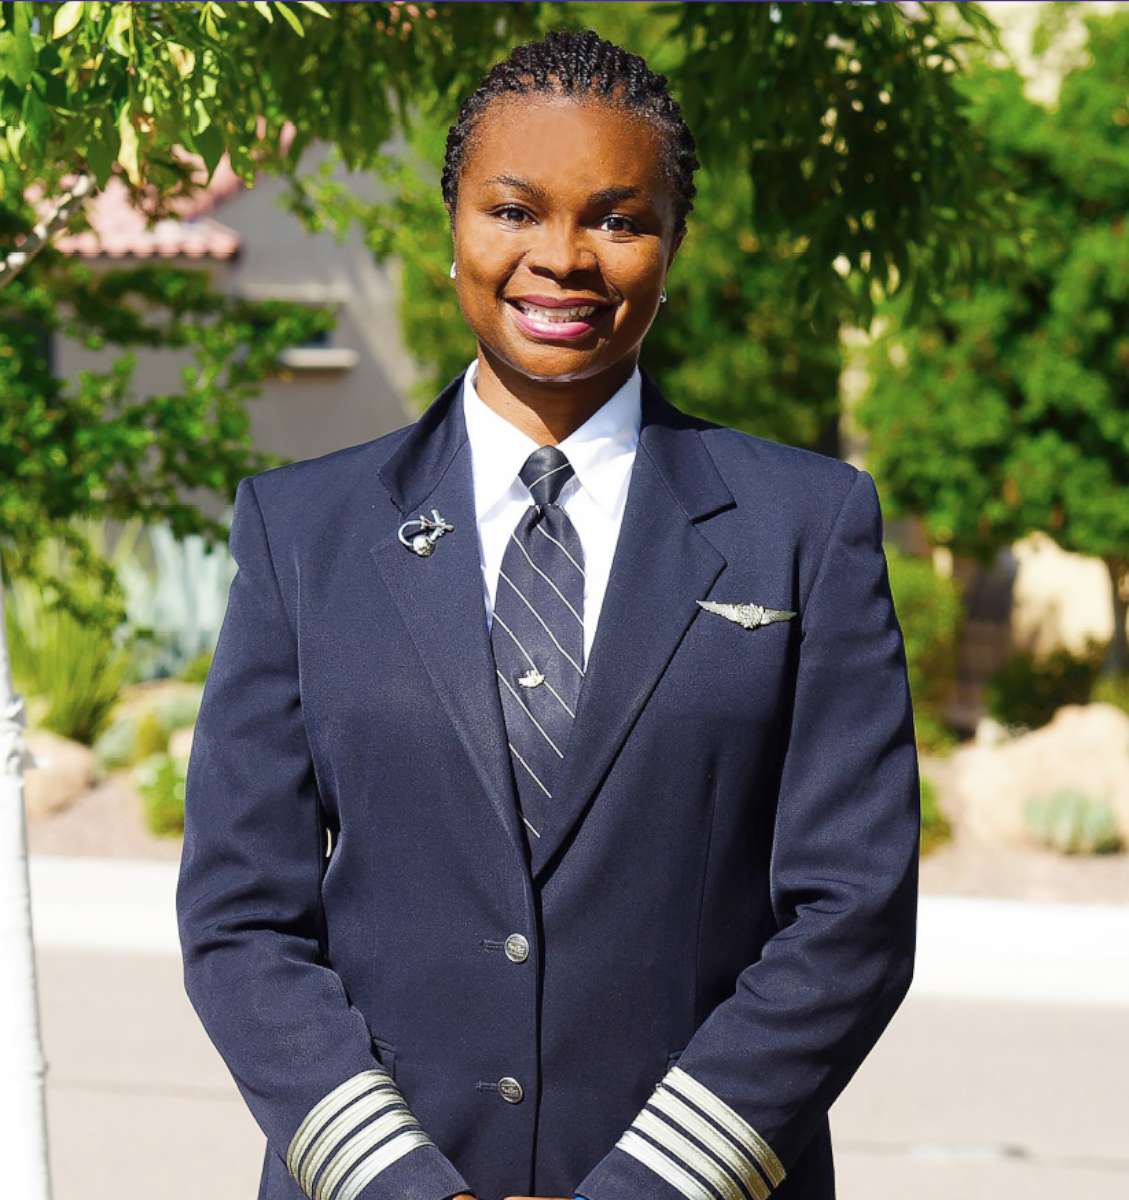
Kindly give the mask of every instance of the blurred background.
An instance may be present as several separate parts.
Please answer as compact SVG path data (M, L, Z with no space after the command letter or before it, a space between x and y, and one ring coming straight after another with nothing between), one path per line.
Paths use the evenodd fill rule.
M438 182L446 135L461 98L510 47L559 26L592 27L665 73L697 140L701 165L690 229L640 360L679 407L766 437L845 458L874 474L883 506L889 575L906 644L923 776L919 962L911 994L830 1114L842 1200L1129 1196L1129 1149L1123 1079L1129 1024L1129 6L1117 3L849 4L23 4L0 5L0 563L13 699L0 690L7 746L21 724L30 755L22 774L36 979L20 971L21 903L4 906L4 991L32 997L42 1040L50 1169L56 1200L254 1196L264 1141L183 995L173 905L192 726L234 569L225 541L236 484L246 474L373 438L409 422L475 353L447 275L452 251ZM15 803L1 808L12 862L23 853Z

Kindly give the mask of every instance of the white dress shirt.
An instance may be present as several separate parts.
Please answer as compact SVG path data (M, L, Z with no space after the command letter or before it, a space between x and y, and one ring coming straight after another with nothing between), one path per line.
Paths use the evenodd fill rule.
M621 524L641 424L641 377L638 365L626 383L578 428L557 445L576 473L564 484L558 500L579 535L585 558L584 611L584 645L585 663L592 645ZM530 492L519 477L520 468L539 444L487 405L476 392L477 357L465 374L461 398L471 454L487 627L491 627L497 582L506 546L523 513L532 503Z

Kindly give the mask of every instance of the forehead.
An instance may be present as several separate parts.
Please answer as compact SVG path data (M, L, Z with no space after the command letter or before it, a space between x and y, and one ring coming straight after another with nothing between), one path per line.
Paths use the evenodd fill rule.
M636 186L651 195L664 191L661 135L643 117L608 103L538 95L504 96L492 102L480 118L465 156L460 186L489 187L488 180L497 175L519 176L561 195L583 196L609 185Z

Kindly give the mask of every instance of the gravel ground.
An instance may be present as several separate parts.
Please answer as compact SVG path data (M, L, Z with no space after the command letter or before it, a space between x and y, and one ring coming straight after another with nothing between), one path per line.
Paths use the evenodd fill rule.
M1129 904L1129 853L1073 858L1046 851L979 845L962 836L959 815L946 800L947 761L922 756L921 770L938 784L941 806L954 823L955 839L921 859L920 884L923 893L1065 902ZM139 803L122 772L115 772L67 809L52 815L30 818L28 829L29 850L35 854L141 859L179 860L180 838L153 836L144 825Z

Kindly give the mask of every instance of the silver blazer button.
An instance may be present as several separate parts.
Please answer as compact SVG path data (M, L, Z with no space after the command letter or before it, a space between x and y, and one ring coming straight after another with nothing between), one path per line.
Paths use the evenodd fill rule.
M505 954L512 962L519 963L525 961L529 953L529 944L526 938L518 933L510 934L505 943Z
M500 1078L497 1084L498 1091L507 1102L515 1104L520 1102L523 1097L523 1090L519 1082L514 1077L507 1076Z

